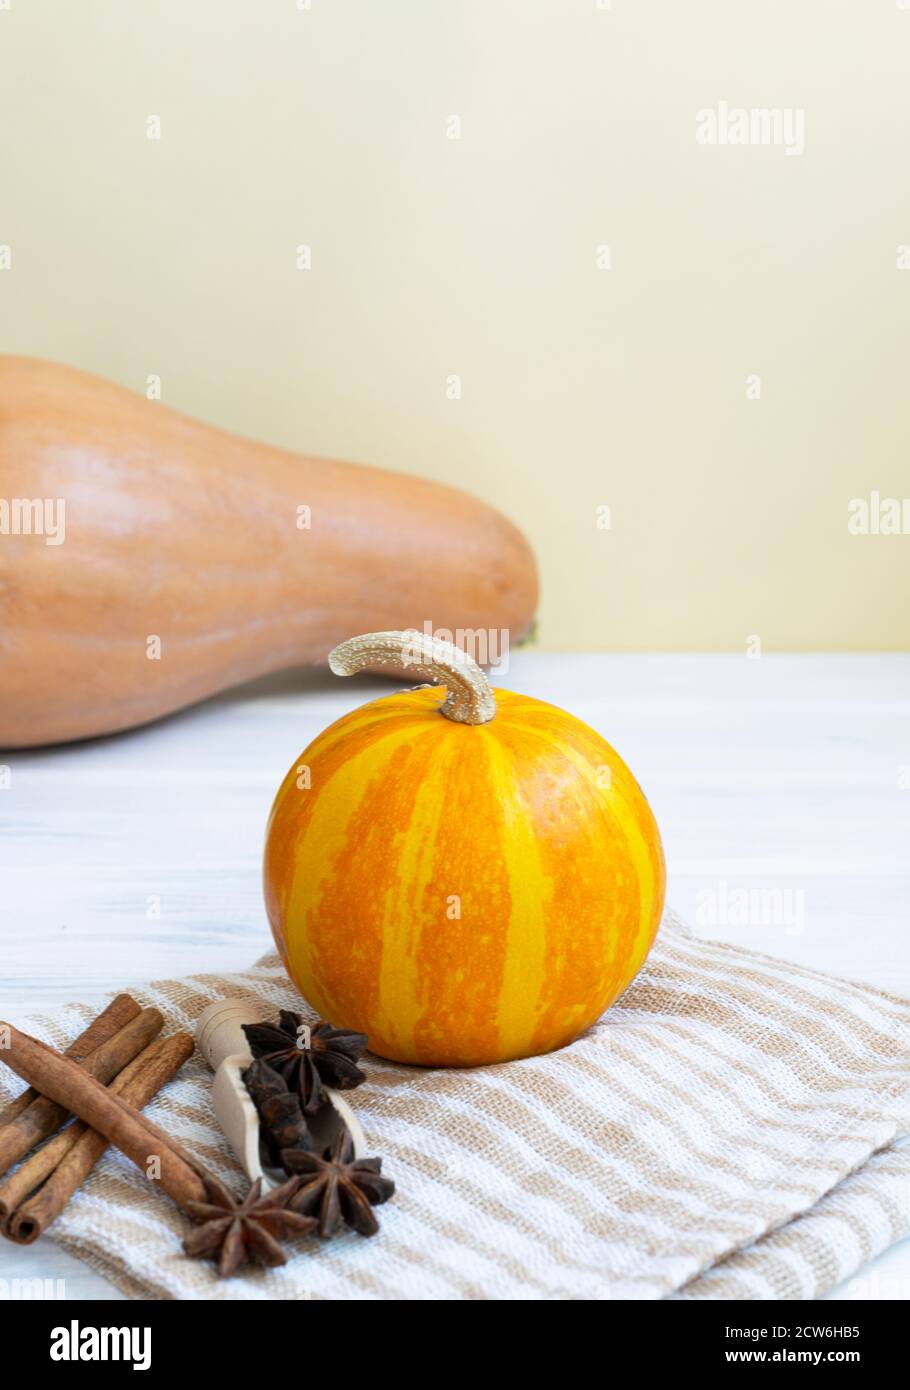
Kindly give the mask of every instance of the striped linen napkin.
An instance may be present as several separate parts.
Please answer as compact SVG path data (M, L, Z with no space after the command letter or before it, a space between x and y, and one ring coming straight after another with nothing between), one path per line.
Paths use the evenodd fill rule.
M670 914L638 979L593 1029L571 1046L548 1056L466 1071L418 1069L367 1058L368 1081L351 1096L369 1143L397 1184L396 1196L378 1211L381 1233L371 1240L346 1231L322 1246L313 1238L291 1247L287 1266L218 1280L211 1265L184 1257L180 1243L189 1226L173 1205L119 1154L109 1153L52 1229L53 1238L133 1296L194 1299L797 1299L818 1296L910 1230L910 1124L910 1001L730 946L697 939ZM133 991L138 999L161 1008L172 1028L191 1028L205 1005L226 995L256 999L266 1017L301 1004L275 955L267 955L246 973L149 984ZM242 1177L216 1125L210 1102L211 1073L197 1054L147 1111L238 1190ZM21 1025L58 1046L80 1031L90 1010L76 1005ZM18 1087L6 1072L0 1084L11 1095Z

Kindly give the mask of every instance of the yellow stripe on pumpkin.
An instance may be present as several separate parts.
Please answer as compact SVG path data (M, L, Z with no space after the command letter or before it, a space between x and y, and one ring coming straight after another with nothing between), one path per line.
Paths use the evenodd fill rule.
M433 854L441 817L447 813L439 790L455 748L435 736L435 729L420 745L427 761L415 792L412 811L406 832L388 846L389 854L396 856L397 874L386 879L382 919L383 947L380 969L378 1006L374 1031L389 1039L400 1053L413 1054L418 1026L425 1007L425 989L421 987L417 959L428 916L432 923L432 903L428 914L426 896L432 897ZM441 919L443 908L441 901L436 907Z
M533 822L523 815L504 813L502 845L510 897L510 909L497 1011L499 1056L519 1056L531 1049L545 978L547 947L547 918L552 892L552 880L544 872ZM522 793L514 761L495 730L483 725L478 731L484 738L491 769L491 793L499 807L512 806Z

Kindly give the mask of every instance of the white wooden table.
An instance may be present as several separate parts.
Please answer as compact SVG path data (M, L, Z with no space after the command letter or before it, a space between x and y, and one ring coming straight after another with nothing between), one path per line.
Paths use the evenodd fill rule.
M550 655L519 651L502 683L566 707L599 729L625 757L645 788L663 832L669 872L669 901L703 934L736 941L910 995L910 655L850 656ZM266 815L280 779L310 738L340 714L383 689L370 680L340 681L326 673L292 673L258 683L138 732L96 742L37 752L0 754L11 770L11 786L0 791L0 1015L15 1021L46 1007L146 979L243 967L271 944L260 896L260 851ZM66 1297L115 1298L113 1289L46 1239L25 1250L0 1242L0 1278L64 1278ZM881 1257L835 1297L910 1298L910 1240ZM754 906L750 925L736 925L734 889L747 888Z

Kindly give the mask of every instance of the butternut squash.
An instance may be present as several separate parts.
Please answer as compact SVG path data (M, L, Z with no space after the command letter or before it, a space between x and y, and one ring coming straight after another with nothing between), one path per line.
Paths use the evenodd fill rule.
M32 359L0 356L0 747L24 747L105 734L142 724L264 673L301 664L323 663L330 649L352 632L411 628L484 629L518 638L531 623L538 597L535 561L523 535L491 506L454 489L414 477L339 461L307 457L228 434L81 371Z

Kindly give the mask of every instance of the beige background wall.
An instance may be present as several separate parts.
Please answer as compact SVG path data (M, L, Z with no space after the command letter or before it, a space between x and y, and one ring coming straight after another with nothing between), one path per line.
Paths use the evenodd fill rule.
M661 0L475 0L229 0L0 0L0 245L9 246L10 268L0 272L0 348L73 362L141 391L159 374L165 402L224 426L277 443L455 480L504 508L530 533L544 580L539 643L546 648L742 648L753 633L766 649L901 648L910 642L910 536L849 536L846 521L851 497L909 495L910 269L898 269L899 246L910 243L910 13L891 0ZM696 111L720 103L805 110L805 153L791 158L779 147L703 147L696 142ZM746 399L748 375L761 376L761 400ZM299 245L311 246L312 269L296 268ZM611 508L611 530L597 529L598 506ZM451 375L462 378L461 400L446 397ZM161 139L147 139L149 116L160 118ZM596 265L601 245L609 246L610 270Z

